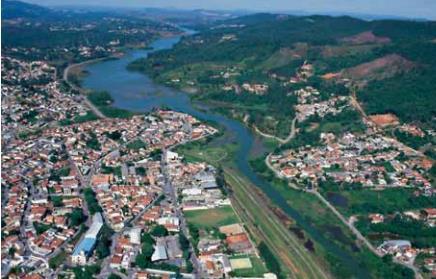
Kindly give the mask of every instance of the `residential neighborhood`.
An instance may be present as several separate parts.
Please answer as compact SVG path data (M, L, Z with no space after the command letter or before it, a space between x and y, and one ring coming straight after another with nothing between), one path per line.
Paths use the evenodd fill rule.
M14 69L2 77L9 84L1 89L4 100L2 108L5 119L3 143L2 191L5 195L2 232L2 270L4 276L12 269L31 267L31 275L44 277L69 276L70 272L62 267L91 266L102 260L100 276L123 273L130 278L145 278L156 270L184 271L187 275L193 271L211 278L235 275L238 270L249 270L254 265L263 266L255 246L233 210L224 188L217 181L218 170L204 162L188 162L176 152L170 151L172 147L207 137L217 133L217 129L203 123L189 115L173 111L158 109L146 115L138 115L125 119L106 119L86 121L62 121L91 113L80 97L63 92L53 73L54 69L43 63L27 63L12 59L3 58ZM224 210L233 223L216 226L211 233L195 227L189 218L185 219L185 213L206 214L210 210ZM38 83L40 98L33 98L32 103L22 102L22 82L27 80L32 84ZM266 278L276 278L265 270Z

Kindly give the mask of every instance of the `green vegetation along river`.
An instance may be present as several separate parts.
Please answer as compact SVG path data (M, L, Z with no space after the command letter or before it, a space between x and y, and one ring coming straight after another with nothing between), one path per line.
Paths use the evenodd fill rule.
M240 172L254 185L260 188L276 206L280 208L294 220L311 238L322 246L339 261L338 264L345 266L354 273L354 277L361 278L366 278L370 277L367 270L361 266L359 261L353 254L334 243L327 237L325 232L317 228L290 205L280 192L269 183L257 175L249 165L249 157L254 145L255 138L252 132L240 122L214 112L209 107L205 105L198 109L192 105L190 98L186 93L154 83L148 76L127 70L127 65L138 58L145 57L151 52L170 48L182 38L178 36L156 40L151 46L152 50L130 50L121 59L97 62L86 66L85 69L88 73L82 82L82 86L87 89L109 92L114 100L113 106L137 112L146 112L156 107L164 106L174 110L184 112L206 121L216 122L224 128L229 142L238 142L238 146L234 162Z

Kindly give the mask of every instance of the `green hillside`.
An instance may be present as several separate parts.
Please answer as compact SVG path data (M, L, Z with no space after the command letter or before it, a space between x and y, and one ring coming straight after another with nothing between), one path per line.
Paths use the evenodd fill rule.
M358 98L369 113L393 112L403 121L420 123L428 127L434 125L436 93L435 83L429 82L436 79L436 67L434 61L436 54L436 23L392 20L367 21L346 17L312 16L300 17L285 15L256 14L221 22L207 28L203 27L196 35L184 38L175 48L152 54L148 59L137 60L130 65L130 69L146 72L159 81L197 94L193 97L217 104L221 111L254 124L262 131L282 137L289 132L290 121L294 115L295 96L289 93L303 85L298 83L283 83L295 74L296 70L306 61L314 66L314 74L304 85L314 85L326 94L344 92L343 83L339 80L324 80L319 77L327 73L344 73L341 77L351 78L364 85L359 87ZM224 86L235 85L240 86L244 83L268 84L267 94L250 94L242 90L224 90ZM373 65L381 62L386 64L377 66ZM398 57L391 61L390 57Z

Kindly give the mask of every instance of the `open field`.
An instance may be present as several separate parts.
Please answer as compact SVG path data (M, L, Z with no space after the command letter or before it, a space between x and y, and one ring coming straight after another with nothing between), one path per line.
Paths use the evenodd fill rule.
M253 256L248 256L242 255L244 256L240 256L230 257L230 260L234 259L243 258L248 258L250 261L252 267L250 268L245 268L235 269L234 271L234 275L240 277L263 277L264 273L268 272L261 259L258 258Z
M237 144L230 144L215 146L208 146L205 149L205 145L200 142L193 142L178 147L175 151L178 152L184 156L186 160L191 161L205 161L215 166L222 162L226 161L233 156L234 153L237 148Z
M231 206L226 206L218 208L203 210L199 210L185 211L184 214L188 222L188 223L192 224L198 228L203 228L218 227L226 225L234 224L235 223L239 223L239 221L233 210Z

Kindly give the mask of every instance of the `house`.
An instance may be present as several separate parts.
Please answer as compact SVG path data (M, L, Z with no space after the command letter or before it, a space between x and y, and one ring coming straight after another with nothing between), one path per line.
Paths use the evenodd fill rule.
M423 210L423 214L427 220L429 220L436 219L436 208L427 208Z
M231 235L226 237L226 242L228 246L231 250L235 252L239 252L243 253L243 252L247 253L251 253L253 249L253 248L246 233L239 233L241 234Z
M131 244L136 245L140 245L141 243L141 228L137 227L130 229L128 232L129 237Z
M403 252L411 248L411 242L407 240L390 240L382 243L377 249L386 254L393 254L399 252Z
M147 272L142 271L138 271L136 274L136 277L134 278L139 279L146 279L150 278Z
M97 174L99 175L94 175L91 180L91 185L95 187L101 186L105 186L110 184L113 180L113 174Z
M173 232L177 232L179 231L180 221L178 217L173 216L169 216L167 217L162 217L157 220L157 222L159 225L163 225L169 231Z
M381 214L371 214L369 215L369 219L370 219L372 224L376 224L384 222L384 216Z
M115 256L112 256L110 264L110 267L113 268L117 269L121 267L122 260L122 256L118 255L113 255Z

